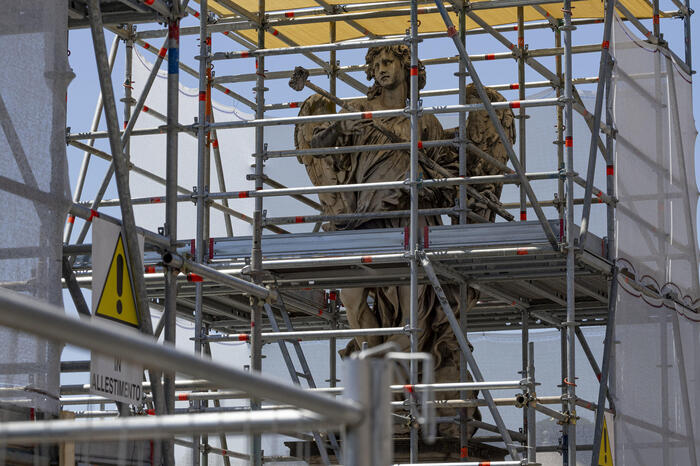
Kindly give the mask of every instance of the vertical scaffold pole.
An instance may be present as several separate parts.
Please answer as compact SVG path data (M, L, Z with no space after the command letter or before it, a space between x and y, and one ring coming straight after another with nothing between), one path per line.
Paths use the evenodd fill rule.
M208 13L208 5L207 0L200 0L200 31L199 66L197 134L197 176L196 203L196 219L195 262L204 263L205 241L208 228L206 228L206 209L208 192L207 183L207 165L206 160L208 127L207 123L207 93L208 79L207 72L209 65L209 48L207 39ZM202 351L203 288L201 282L197 282L195 289L194 342L194 352L199 355ZM200 464L200 449L201 437L196 434L193 438L192 465L196 466ZM201 403L195 400L192 407L196 410L200 408Z
M562 326L560 329L560 346L561 380L562 404L561 408L562 412L566 412L568 408L568 404L566 400L567 390L567 386L563 383L567 376L567 340L566 327ZM562 436L560 442L562 457L562 465L567 466L568 464L568 445L569 423L562 423Z
M337 378L337 343L336 338L329 338L329 387L336 387L339 380ZM329 294L329 304L331 315L330 329L334 330L339 328L338 323L337 291L331 291Z
M329 63L330 67L329 80L329 91L331 95L336 96L337 90L337 57L336 50L331 50L329 54ZM330 43L336 42L337 38L337 31L335 22L331 22L329 25L329 33Z
M131 107L133 102L132 92L133 88L132 83L133 57L133 35L134 33L132 25L127 25L128 37L125 41L125 80L123 85L124 87L123 126L126 128L131 117ZM123 142L123 151L126 158L130 159L130 137L127 137Z
M213 132L209 131L209 126L213 121L213 108L211 99L212 89L212 65L211 60L207 59L206 76L206 104L205 121L207 128L205 142L205 190L208 196L210 192L211 180L211 151ZM213 242L211 242L210 222L211 214L211 206L210 202L205 202L203 234L206 255L207 259L213 257ZM202 456L202 466L208 466L209 454L209 435L202 435L202 443L203 447ZM212 35L208 28L208 12L207 10L206 28L206 37L207 57L211 55L212 39ZM201 340L205 339L209 333L209 326L202 323L203 318L199 320ZM225 220L227 231L231 231L232 237L232 229L230 216L226 215ZM221 163L220 154L218 162L220 170L217 171L223 179L223 167ZM200 409L209 407L207 401L200 402Z
M572 21L571 0L564 0L563 12L564 16L564 29L565 89L565 132L566 172L566 259L567 318L565 324L567 336L567 375L563 382L566 386L567 410L571 420L568 431L568 465L576 466L576 430L575 418L576 414L575 367L575 271L575 245L576 238L574 234L574 185L573 120L572 45Z
M525 56L526 52L524 40L524 8L521 6L517 8L517 28L518 32L517 43L519 53L518 62L518 97L520 101L525 100ZM528 351L529 333L529 315L527 309L521 310L521 320L522 324L521 333L522 378L529 377ZM518 114L518 133L520 164L526 172L526 113L525 108L520 107ZM520 201L520 221L527 221L527 202L526 193L522 185L519 187ZM530 409L523 409L523 433L526 439L529 440L529 429L535 427L529 425L530 413ZM530 445L527 441L528 448L534 448L534 445ZM527 450L529 456L530 449Z
M132 93L133 47L133 40L134 30L131 25L126 25L125 29L128 33L127 39L125 39L125 77L123 85L124 89L123 110L123 126L125 129L131 116ZM124 156L128 161L130 158L130 136L125 133L122 142ZM120 416L130 416L129 405L124 403L116 403Z
M534 407L529 404L525 410L527 412L529 429L527 432L527 452L526 456L529 463L536 463L536 412ZM534 342L528 342L528 359L527 378L529 385L529 389L530 395L535 396L535 371L534 348Z
M179 20L174 18L168 22L168 39L167 43L168 63L167 94L166 164L166 221L164 230L169 239L171 250L175 251L177 239L177 204L178 156L179 92ZM166 273L165 317L164 336L165 344L175 345L176 337L177 275L179 271L170 268ZM168 414L174 413L175 399L175 373L165 373L164 378ZM167 440L164 444L166 462L174 460L174 444Z
M251 274L254 281L259 282L262 272L262 231L263 197L256 197L254 206L251 263ZM262 371L262 341L261 337L262 317L262 304L256 299L251 299L251 337L250 341L251 361L251 371ZM255 89L256 103L256 119L264 119L265 89L264 73L265 69L265 58L262 54L256 58L256 85ZM255 190L263 190L263 153L265 149L264 142L264 126L256 126L255 131L255 168L254 176ZM253 433L250 437L249 452L252 466L262 466L262 455L261 436ZM258 0L258 17L257 46L259 50L265 48L265 0ZM259 409L259 401L251 398L251 409Z
M466 112L460 112L458 121L459 129L459 176L467 177L466 129ZM469 302L469 290L467 282L460 282L459 297L459 308L460 312L459 321L461 330L466 336L467 328L467 309ZM468 462L468 438L467 409L460 409L460 459ZM458 65L458 88L460 105L466 105L466 67L463 61L459 60ZM467 197L466 186L459 185L459 224L467 224ZM466 46L466 2L462 1L458 17L460 41ZM467 382L467 362L465 356L460 352L459 381ZM467 391L460 391L460 399L467 399Z
M329 338L329 386L334 388L337 384L337 342L336 338ZM337 55L335 49L329 52L329 63L330 67L329 80L329 91L332 96L337 97ZM338 329L338 322L337 292L332 289L328 294L328 303L331 313L330 329ZM337 41L337 31L336 22L329 22L329 39L332 44ZM314 231L320 230L321 222L319 222L314 226Z
M564 173L565 169L564 154L564 110L561 106L557 106L557 138L555 142L557 149L557 167L560 173ZM563 399L561 408L564 413L567 409L567 404L565 400L566 392L566 386L562 381L567 377L566 338L566 328L563 326L559 329L560 333L560 366L561 390ZM558 187L557 198L559 203L557 207L560 224L560 236L562 235L565 215L565 202L564 177L560 176L557 183ZM561 55L556 55L555 60L556 74L559 80L560 85L556 87L556 94L557 98L562 98L563 85L564 81L563 76ZM563 464L568 465L568 438L569 424L563 424L561 443ZM555 47L561 48L561 28L556 28L554 32L555 38Z
M467 165L466 142L467 135L466 128L466 112L460 112L458 117L459 133L459 175L463 177L467 176ZM458 64L458 81L459 105L466 105L466 78L467 74L466 67L463 61L459 59ZM465 184L459 184L459 224L467 224L467 193ZM459 30L460 40L466 47L466 2L462 1L462 6L459 12Z
M557 168L562 174L565 169L564 156L564 110L561 105L556 107L557 123L557 138L555 142L557 150ZM557 193L558 203L557 207L560 223L560 237L563 231L563 225L565 213L564 202L564 178L560 175L557 185ZM563 85L562 59L560 54L555 57L556 75L559 81L560 85L556 87L556 96L558 99L562 97ZM555 38L555 48L561 48L561 31L558 27L554 32Z
M684 28L685 50L685 63L692 72L692 54L691 31L691 17L692 11L690 5L690 0L685 0L686 13L684 19Z
M526 51L524 41L524 8L521 6L517 8L518 30L518 50L520 55L518 59L518 92L520 101L525 100L525 57ZM525 108L521 106L518 115L518 125L519 149L520 163L524 171L527 172L526 157L526 112ZM527 201L525 188L521 185L519 189L520 199L520 221L527 221ZM524 356L528 353L525 345ZM526 363L524 363L523 370L526 370Z
M418 58L418 35L417 0L411 0L410 15L410 38L411 60L409 107L411 134L410 157L410 220L409 231L410 253L410 350L412 354L418 351L418 336L415 331L417 327L418 313L418 264L417 260L418 222L418 189L417 182L418 160L419 125L419 96L418 79L419 75ZM410 463L418 463L418 430L412 426L410 430ZM417 361L411 358L410 365L410 384L416 384L418 379Z
M606 167L606 191L609 198L614 199L615 195L614 179L615 171L614 148L614 139L609 130L606 134L606 141L605 141L608 163ZM615 207L611 204L606 204L607 222L607 244L606 257L610 260L614 260L615 230L614 222L615 216ZM611 129L614 129L612 78L612 74L615 64L611 55L610 58L610 72L607 76L606 91L606 126ZM609 299L613 299L612 295Z

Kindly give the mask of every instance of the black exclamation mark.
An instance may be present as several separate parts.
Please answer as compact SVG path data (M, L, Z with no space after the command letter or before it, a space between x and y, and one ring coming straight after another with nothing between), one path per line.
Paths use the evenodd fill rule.
M117 276L117 292L119 297L123 296L122 295L123 289L123 282L124 262L122 254L117 254L116 268L117 268L116 274ZM117 299L116 307L118 315L122 313L122 303L120 299Z
M604 453L604 464L608 464L607 453L608 449L608 445L607 444L608 440L607 429L604 429L603 431Z

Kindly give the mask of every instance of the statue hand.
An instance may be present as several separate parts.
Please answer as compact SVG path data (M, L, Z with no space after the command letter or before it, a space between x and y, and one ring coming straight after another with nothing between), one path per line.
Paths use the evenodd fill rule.
M315 134L312 138L310 144L312 148L333 147L336 142L340 132L340 121L335 121L329 126L323 130ZM323 155L315 156L316 157L323 157Z

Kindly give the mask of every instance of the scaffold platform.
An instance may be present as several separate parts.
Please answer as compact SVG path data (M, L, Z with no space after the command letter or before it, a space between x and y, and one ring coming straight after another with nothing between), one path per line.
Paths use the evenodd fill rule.
M519 328L523 309L529 310L532 326L549 327L564 320L566 309L566 253L551 248L539 221L527 221L426 227L421 232L419 241L445 283L465 281L480 291L479 303L468 313L470 331L503 330ZM280 290L290 311L294 328L307 330L327 328L333 316L327 312L326 290L347 287L373 287L408 285L410 271L406 258L408 238L405 229L393 228L262 236L266 277L262 283ZM604 325L607 313L609 281L612 265L605 258L605 241L590 233L583 248L577 249L576 290L577 321L582 325ZM241 292L203 278L204 298L204 321L212 328L222 332L241 333L249 330L249 299ZM250 255L251 236L212 239L211 265L221 272L240 277L246 277ZM179 278L179 313L186 317L192 315L197 277L182 274ZM164 297L162 273L154 272L146 275L149 298L158 301ZM158 251L146 251L144 264L152 269L163 261ZM90 271L90 257L82 256L75 263L76 268ZM561 235L566 233L558 220L550 220L550 226ZM184 257L191 255L190 246L186 243L177 250ZM340 327L347 328L346 316L338 315ZM88 275L78 278L79 283L89 281ZM421 283L427 283L425 275L420 273Z

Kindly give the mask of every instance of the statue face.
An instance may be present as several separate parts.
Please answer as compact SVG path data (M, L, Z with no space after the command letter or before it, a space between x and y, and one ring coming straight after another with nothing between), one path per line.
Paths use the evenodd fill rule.
M400 60L392 52L384 50L376 57L372 63L374 77L377 83L384 88L393 89L400 85L404 79L402 66Z

